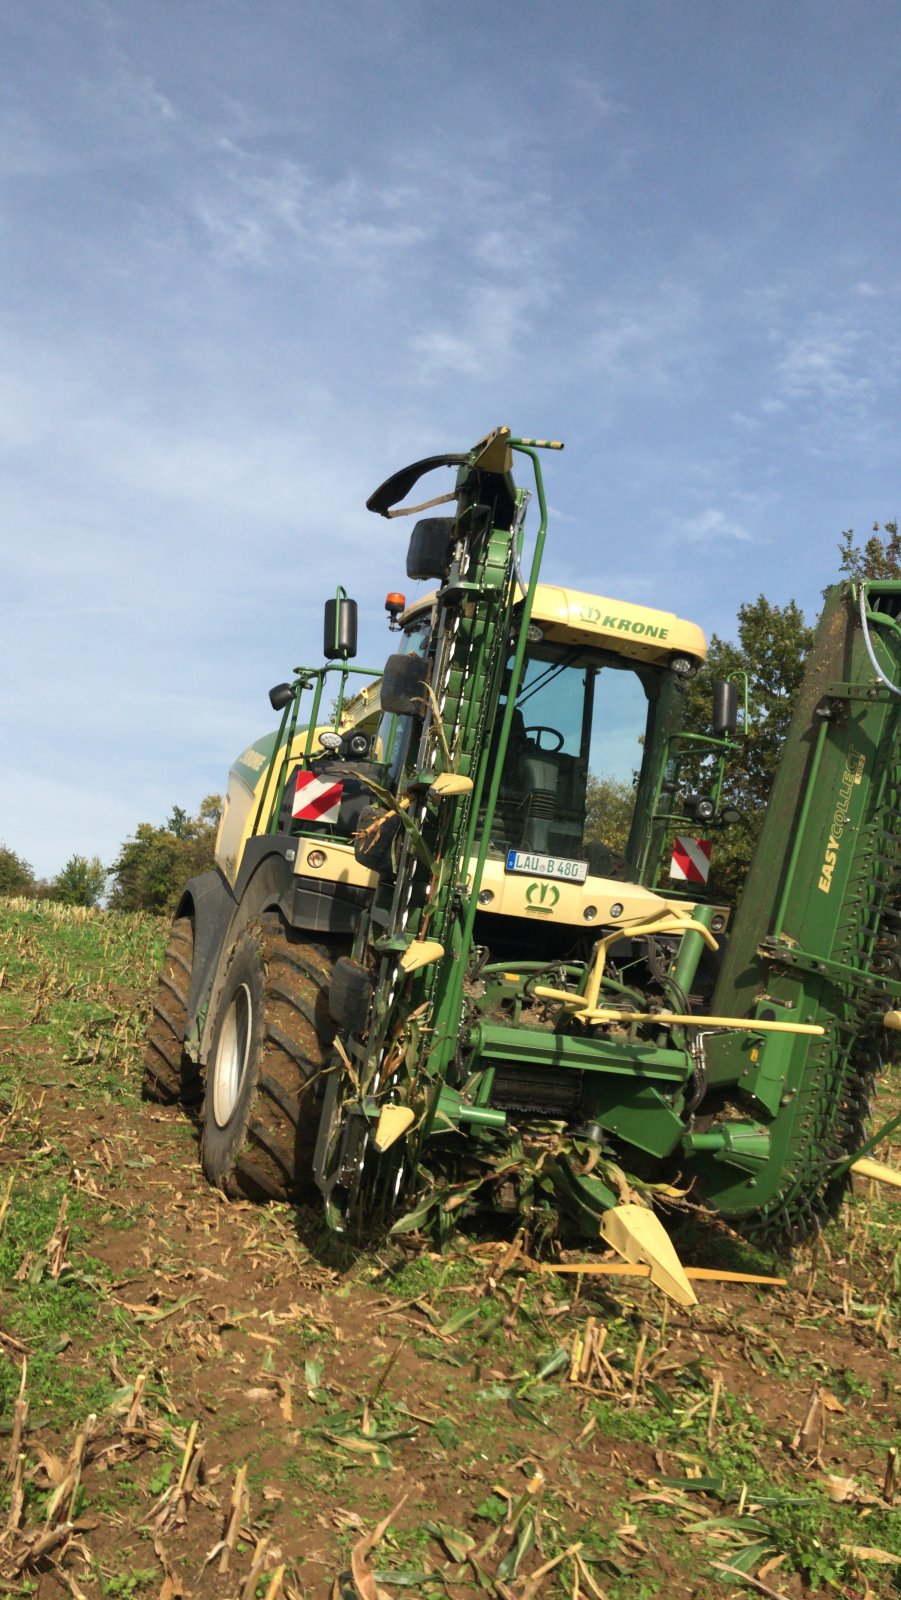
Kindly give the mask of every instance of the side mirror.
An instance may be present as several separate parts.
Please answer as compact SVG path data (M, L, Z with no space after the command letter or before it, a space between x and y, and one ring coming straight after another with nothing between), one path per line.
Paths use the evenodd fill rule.
M455 518L433 517L422 519L415 524L410 539L406 561L406 572L409 579L420 580L432 578L440 579L446 577L455 540Z
M269 694L270 703L274 711L282 711L290 704L294 697L294 690L292 685L288 683L281 683L270 689Z
M427 704L426 686L428 679L426 664L419 655L393 654L386 662L381 684L380 699L382 710L397 715L424 716Z
M720 737L735 734L738 724L738 692L735 684L724 680L715 680L713 688L713 712L712 721L714 734Z
M357 604L353 599L345 598L327 600L324 609L324 632L323 655L329 660L340 658L345 659L355 656L357 651Z

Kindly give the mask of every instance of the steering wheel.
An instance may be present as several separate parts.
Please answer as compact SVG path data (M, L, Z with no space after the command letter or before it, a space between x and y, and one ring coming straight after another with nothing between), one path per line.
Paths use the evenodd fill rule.
M533 727L528 727L524 730L527 737L533 738L539 750L542 751L541 740L541 735L546 734L556 742L549 746L547 750L541 753L556 754L562 749L565 741L564 736L560 731L552 727L544 725L537 725Z

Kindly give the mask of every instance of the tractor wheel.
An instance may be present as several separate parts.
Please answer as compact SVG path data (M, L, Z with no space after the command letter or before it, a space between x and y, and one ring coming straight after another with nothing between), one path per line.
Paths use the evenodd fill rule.
M335 954L324 945L290 940L276 918L252 925L236 937L216 1006L206 1077L201 1158L207 1179L228 1194L257 1200L301 1198L312 1187L312 1154L322 1105L315 1080L328 1063L335 1027L328 1010L328 993Z
M199 1068L189 1057L184 1048L185 1025L193 961L194 929L190 917L179 917L173 922L163 960L145 1049L141 1095L146 1100L164 1104L195 1104L202 1098L202 1082Z

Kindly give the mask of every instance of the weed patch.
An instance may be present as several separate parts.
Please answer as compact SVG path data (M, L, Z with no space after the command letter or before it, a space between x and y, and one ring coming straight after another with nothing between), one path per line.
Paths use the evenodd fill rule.
M165 932L151 920L0 902L0 1473L0 1587L42 1594L55 1565L90 1600L179 1594L297 1600L325 1592L358 1600L364 1578L393 1595L651 1600L660 1595L708 1600L752 1586L793 1600L895 1595L901 1554L897 1501L901 1394L896 1371L901 1288L896 1205L867 1183L818 1246L795 1261L784 1291L707 1284L690 1312L667 1305L646 1283L533 1272L521 1243L461 1235L444 1256L401 1238L360 1256L326 1236L313 1213L228 1203L201 1179L192 1123L139 1100L141 1038ZM673 1223L681 1256L699 1265L767 1273L774 1263L727 1233L683 1216Z

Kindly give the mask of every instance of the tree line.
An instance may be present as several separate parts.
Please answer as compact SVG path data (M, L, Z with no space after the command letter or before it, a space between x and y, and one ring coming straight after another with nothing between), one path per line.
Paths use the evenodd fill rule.
M783 606L773 605L763 594L739 607L736 637L730 641L712 634L704 668L688 683L688 727L697 731L709 730L714 680L747 675L751 712L736 751L727 763L722 801L739 812L739 820L718 834L709 888L713 893L734 900L740 892L760 828L814 630L793 599ZM97 856L73 855L53 880L39 880L29 863L4 844L0 844L0 896L26 896L52 899L70 905L95 906L104 898L109 909L166 915L174 909L184 882L213 866L213 852L222 803L220 795L208 795L193 817L177 805L161 827L143 821L121 846L114 862L107 868ZM897 522L876 523L863 545L855 542L854 530L843 531L838 548L840 577L847 579L901 579L901 536ZM631 789L619 780L594 777L589 782L587 837L603 838L609 846L625 841L631 809Z
M190 878L213 866L213 849L223 801L218 794L205 797L194 817L177 805L161 826L140 822L133 837L123 843L114 862L106 867L98 856L73 855L54 879L40 880L29 863L7 846L0 843L0 896L22 896L78 906L97 906L103 898L109 909L165 915L174 911L182 886Z

